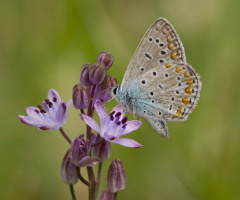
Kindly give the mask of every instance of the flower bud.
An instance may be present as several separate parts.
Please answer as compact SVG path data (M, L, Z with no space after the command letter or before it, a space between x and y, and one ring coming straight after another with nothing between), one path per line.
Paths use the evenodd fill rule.
M110 88L118 84L116 79L115 77L110 75L106 75L106 76L102 84L98 85L95 91L94 96L97 96L99 93L100 95L96 98L94 99L93 103L95 103L95 101L100 100L104 103L108 100L112 98L111 97L109 90L107 90L106 89ZM101 95L100 93L105 90L107 91L105 91Z
M110 157L111 151L111 147L110 142L105 140L101 143L97 145L92 148L93 156L94 156L100 159L101 161L101 162L106 160ZM98 134L97 137L95 135L94 133L94 135L95 137L92 137L93 144L94 143L99 142L104 139Z
M118 192L125 189L126 185L126 177L124 169L121 161L117 159L113 160L109 168L108 172L107 181L108 188L112 193Z
M89 87L85 86L87 85L82 84L78 84L76 85L75 85L73 89L72 96L73 104L76 109L84 109L88 107L90 103L91 102L87 102L90 98L90 92Z
M92 167L98 162L100 161L100 159L92 156L90 156L91 146L91 144L83 139L84 135L83 134L78 137L73 139L71 143L71 161L75 166L79 167L83 167L87 166Z
M102 193L99 199L100 200L114 200L114 194L108 190L106 188Z
M71 154L70 149L69 149L64 157L61 168L61 174L63 182L67 184L73 184L77 183L78 179L77 173L75 165L71 162L70 154L70 152Z
M106 70L104 64L100 63L96 63L92 65L91 64L89 71L89 80L93 83L91 84L97 85L101 84L104 80L106 75Z
M100 62L104 64L107 70L110 68L113 62L113 56L109 53L111 52L106 51L104 51L100 53L97 58L96 62Z
M80 81L81 83L86 85L87 86L91 86L92 84L92 83L89 79L89 73L90 67L92 64L90 63L85 64L81 69L80 76Z

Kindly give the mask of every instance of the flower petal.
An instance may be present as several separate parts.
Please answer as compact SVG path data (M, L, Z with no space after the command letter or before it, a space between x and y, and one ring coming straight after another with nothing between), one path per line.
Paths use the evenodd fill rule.
M31 117L36 118L34 117L39 118L38 115L38 113L36 113L36 110L40 111L39 110L39 109L35 107L29 106L31 107L27 107L26 110L27 115L29 115Z
M126 125L126 126L125 130L119 132L118 137L122 136L131 132L135 130L136 130L141 126L142 122L137 120L133 120L135 121L129 121L125 123Z
M59 124L53 123L52 124L40 126L39 127L38 129L41 130L51 130L55 131L60 129L61 125L60 127Z
M100 124L103 129L104 126L104 124L105 126L107 122L109 117L106 109L103 105L101 101L98 100L94 105L96 111L98 115L100 120Z
M64 117L66 112L67 106L65 102L63 100L60 104L55 116L55 122L59 124L61 127L64 123L64 119L65 121Z
M20 120L24 123L28 125L37 126L37 127L41 125L42 125L41 120L40 122L38 118L38 121L37 119L32 117L19 115Z
M50 89L48 93L48 99L51 101L53 101L54 97L56 98L56 102L59 104L61 101L61 99L57 91L53 89Z
M100 159L96 157L90 156L92 157L88 156L86 156L80 160L77 164L76 166L81 167L90 166L88 167L93 167L96 163L100 162Z
M115 114L119 112L121 113L120 119L118 120L122 120L123 116L124 118L123 111L123 110L121 106L119 105L116 106L116 108L115 106L111 112L115 111Z
M98 125L95 120L88 116L83 114L80 114L81 117L83 121L93 129L99 133L101 136L101 131L99 126Z
M111 141L111 142L120 144L120 145L133 148L138 148L143 146L134 140L126 138L117 138Z

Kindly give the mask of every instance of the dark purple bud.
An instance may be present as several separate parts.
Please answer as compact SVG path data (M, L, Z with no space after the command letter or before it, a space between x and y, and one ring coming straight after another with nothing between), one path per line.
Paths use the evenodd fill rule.
M96 85L100 85L104 80L106 76L106 70L104 64L100 63L96 63L92 65L91 64L89 71L89 79L92 83L92 84Z
M70 150L71 148L71 162L76 166L77 166L80 160L84 158L84 157L89 155L88 152L89 154L89 149L91 149L91 146L90 148L89 144L90 143L86 144L87 143L83 138L84 136L83 134L79 136L80 137L75 138L72 140Z
M114 86L118 84L116 78L112 76L108 75L107 74L103 82L103 83L97 86L96 91L94 94L94 96L96 96L102 92L103 92L103 93L96 98L94 102L97 100L101 100L104 104L107 100L111 99L111 96L109 90L112 86ZM106 90L105 92L102 91Z
M75 165L71 162L70 153L71 155L70 149L69 149L64 157L61 168L61 174L63 182L67 184L73 184L77 183L78 179L77 173Z
M78 84L76 85L75 85L73 89L72 96L73 104L76 109L84 109L88 107L90 103L91 102L87 102L90 98L90 92L89 87L85 86L87 85L82 84Z
M101 161L101 162L106 160L110 157L111 151L111 146L109 141L103 141L103 142L97 145L92 148L93 156L94 156L100 159ZM95 143L103 140L103 138L98 134L95 140L92 141Z
M116 159L114 160L113 160L109 168L108 172L107 181L108 188L112 193L118 192L125 189L126 185L126 177L122 162L120 160Z
M91 81L89 79L89 74L90 66L93 64L89 63L87 64L86 64L81 68L80 77L80 81L81 83L86 85L89 86L93 85Z
M108 190L106 188L102 193L99 199L100 200L114 200L114 194Z
M113 62L113 56L109 53L111 52L106 51L104 51L100 53L97 58L96 62L100 62L104 64L107 70L110 68Z

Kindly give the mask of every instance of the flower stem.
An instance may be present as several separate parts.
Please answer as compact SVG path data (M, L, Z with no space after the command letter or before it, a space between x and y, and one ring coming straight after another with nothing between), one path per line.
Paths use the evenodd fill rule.
M114 195L114 200L117 200L117 192L115 192Z
M83 178L81 174L80 169L78 166L77 169L76 167L78 177L85 185L89 187L90 185L88 181Z
M98 183L97 181L96 193L98 194L99 186L101 177L102 163L103 162L99 162L98 165L98 174L97 179Z
M74 189L72 184L68 185L70 186L71 196L72 196L72 200L76 200L76 195L75 197Z
M62 128L61 126L59 130L60 131L66 140L71 144L71 140L67 135Z

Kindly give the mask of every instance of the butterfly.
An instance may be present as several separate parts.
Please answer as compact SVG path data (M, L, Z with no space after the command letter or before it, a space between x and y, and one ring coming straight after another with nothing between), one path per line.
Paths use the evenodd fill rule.
M164 18L158 18L147 31L136 50L126 70L121 86L118 85L110 89L110 94L122 107L125 113L135 114L146 120L152 127L155 131L163 137L168 137L168 131L167 122L185 121L196 105L200 96L200 92L202 84L200 80L200 76L196 73L192 66L187 63L183 45L177 33L171 24Z

